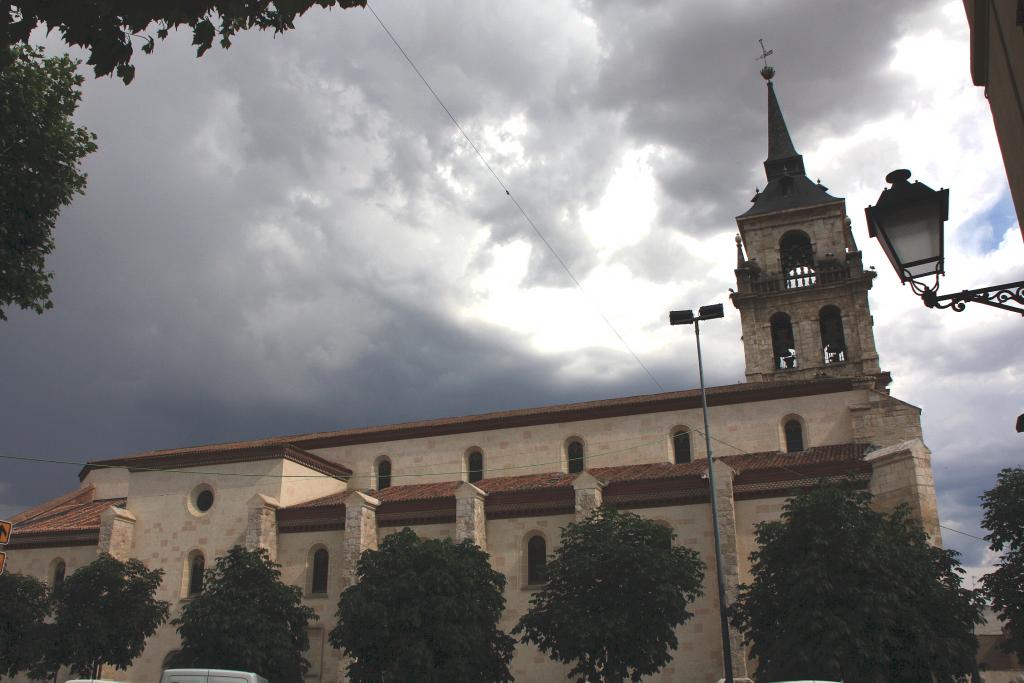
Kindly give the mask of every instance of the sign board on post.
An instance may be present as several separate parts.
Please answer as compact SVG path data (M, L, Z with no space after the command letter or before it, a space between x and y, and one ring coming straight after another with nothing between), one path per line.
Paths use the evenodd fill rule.
M1 546L9 542L12 531L12 523L7 521L0 520L0 546ZM2 575L4 571L6 560L6 553L0 551L0 575Z

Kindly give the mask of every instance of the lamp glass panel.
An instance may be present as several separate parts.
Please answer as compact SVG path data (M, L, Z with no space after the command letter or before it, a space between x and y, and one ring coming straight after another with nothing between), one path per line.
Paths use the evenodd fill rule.
M892 247L896 259L912 278L936 272L941 262L942 252L942 220L939 207L932 205L915 205L897 210L884 219L881 226ZM923 262L909 267L905 264Z

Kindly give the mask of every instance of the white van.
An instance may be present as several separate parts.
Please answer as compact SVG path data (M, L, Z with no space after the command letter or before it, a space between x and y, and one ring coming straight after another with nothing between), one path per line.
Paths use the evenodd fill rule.
M163 672L160 683L269 683L268 680L254 673L235 671L211 669L170 669Z

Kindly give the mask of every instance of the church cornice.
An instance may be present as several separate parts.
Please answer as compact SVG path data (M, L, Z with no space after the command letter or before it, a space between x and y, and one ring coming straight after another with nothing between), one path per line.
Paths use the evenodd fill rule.
M278 459L289 460L316 472L348 481L353 472L343 465L335 463L301 449L290 443L276 443L272 441L265 441L254 445L249 442L143 453L138 455L106 460L92 461L79 472L79 479L83 480L88 473L94 469L117 467L127 468L131 472L142 472L156 470L178 469L222 464L253 462Z

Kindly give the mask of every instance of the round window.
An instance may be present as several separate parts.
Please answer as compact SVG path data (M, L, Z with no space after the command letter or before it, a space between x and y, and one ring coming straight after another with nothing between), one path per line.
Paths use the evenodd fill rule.
M196 508L201 512L206 512L212 507L214 500L214 495L212 490L207 489L200 491L196 497Z
M188 509L192 515L197 516L203 515L211 509L215 500L215 493L210 485L204 483L193 488L189 494L186 503Z

